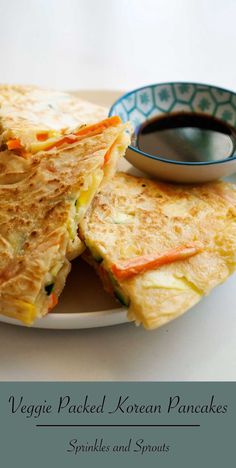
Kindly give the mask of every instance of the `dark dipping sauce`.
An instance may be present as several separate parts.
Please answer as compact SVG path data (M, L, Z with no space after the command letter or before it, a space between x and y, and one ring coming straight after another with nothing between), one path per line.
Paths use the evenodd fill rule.
M139 129L137 137L137 144L139 149L144 152L164 159L185 162L207 162L223 160L236 155L236 130L227 123L216 118L204 114L198 113L179 112L179 113L166 114L157 117L144 123Z

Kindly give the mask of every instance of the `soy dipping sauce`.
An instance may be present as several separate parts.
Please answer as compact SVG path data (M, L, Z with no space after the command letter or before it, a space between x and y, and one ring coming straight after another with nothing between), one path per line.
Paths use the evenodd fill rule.
M149 154L157 156L167 160L172 160L186 162L204 162L217 161L229 158L236 155L236 130L225 122L214 117L199 113L179 112L159 116L144 123L139 129L137 137L137 144L139 149Z

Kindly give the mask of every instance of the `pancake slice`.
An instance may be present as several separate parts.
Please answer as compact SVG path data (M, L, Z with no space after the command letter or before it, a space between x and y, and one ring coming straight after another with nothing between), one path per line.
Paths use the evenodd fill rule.
M219 181L203 185L187 186L180 186L156 182L149 179L134 177L127 174L119 173L98 193L80 225L79 232L87 247L83 257L93 265L103 282L105 289L116 297L128 310L128 318L149 329L156 328L179 316L193 306L216 286L225 281L236 269L236 186Z
M16 150L22 153L34 153L42 151L56 143L61 137L71 134L85 125L89 125L106 118L107 112L104 107L95 105L87 102L70 93L41 88L35 86L3 85L0 88L0 145L3 149Z
M77 235L77 228L99 187L113 175L117 158L123 154L129 142L129 128L127 124L123 125L118 118L110 118L96 124L86 127L86 132L72 143L59 145L46 151L37 153L29 158L24 158L15 151L6 150L0 153L0 272L0 313L17 319L30 326L37 317L41 317L54 307L63 288L70 269L70 260L84 251L84 245Z

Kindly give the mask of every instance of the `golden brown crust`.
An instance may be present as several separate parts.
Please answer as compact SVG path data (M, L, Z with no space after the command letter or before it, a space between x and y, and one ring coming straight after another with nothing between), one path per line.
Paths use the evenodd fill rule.
M124 174L117 174L95 198L91 208L82 222L80 230L87 246L105 259L102 264L109 272L112 264L146 254L161 253L192 242L200 241L204 247L202 251L191 258L166 265L119 282L119 286L130 299L129 317L144 324L146 328L153 328L161 325L181 314L198 302L203 295L209 293L212 288L221 283L235 270L236 260L236 187L219 181L203 185L181 186L161 183Z
M0 88L0 144L5 142L11 138L19 138L22 144L27 150L31 149L32 144L37 143L37 134L47 130L52 131L52 135L56 136L61 133L69 133L82 125L96 122L105 118L108 113L105 108L87 102L70 93L65 93L60 91L42 88L34 86L2 85Z

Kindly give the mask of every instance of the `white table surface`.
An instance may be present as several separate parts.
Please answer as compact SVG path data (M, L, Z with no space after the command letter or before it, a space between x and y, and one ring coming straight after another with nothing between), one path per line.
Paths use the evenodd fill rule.
M235 285L236 275L227 281L227 293L226 295L226 284L217 288L213 293L185 315L163 328L149 332L130 324L98 329L63 331L56 331L29 329L4 324L0 324L0 380L63 380L67 381L80 380L166 380L170 381L181 380L235 380L236 374L236 355L235 344L236 314Z
M128 0L20 0L0 0L0 51L1 61L0 82L17 83L31 83L65 89L130 89L147 83L179 80L211 83L236 90L236 69L234 61L236 36L235 29L236 4L234 0L207 0ZM28 329L0 324L0 380L219 380L236 380L236 301L234 276L226 284L219 287L199 305L167 327L151 332L135 327L131 324L94 330L54 331Z

